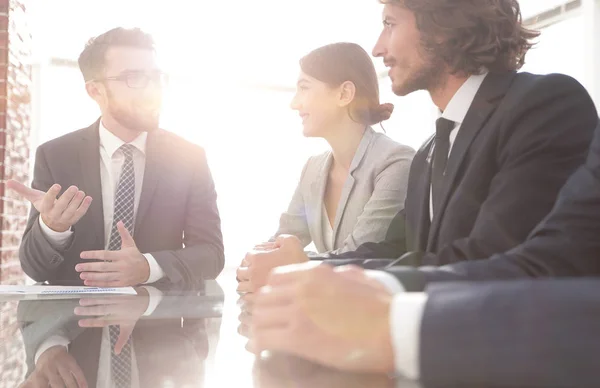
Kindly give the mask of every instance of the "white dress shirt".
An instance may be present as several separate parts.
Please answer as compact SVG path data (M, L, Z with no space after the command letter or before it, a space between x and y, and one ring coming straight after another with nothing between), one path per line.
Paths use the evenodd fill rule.
M106 129L100 121L99 130L101 164L100 162L101 176L102 199L104 222L105 249L108 249L112 228L114 211L114 199L125 157L119 148L126 143ZM129 144L135 147L133 157L135 176L135 187L134 212L136 216L141 195L145 166L147 132L143 132ZM38 217L42 231L53 245L58 248L62 248L68 245L73 234L72 230L61 232L56 232L51 229L43 222L42 217ZM150 275L145 284L156 282L165 276L163 270L151 254L143 254L149 264Z
M427 293L405 293L405 289L397 279L392 275L382 271L366 270L368 276L381 282L394 296L390 310L390 320L391 336L394 354L396 372L407 379L419 380L420 373L419 356L420 344L420 330L423 313L427 300ZM450 135L450 145L449 154L463 122L479 89L488 73L470 76L454 95L443 112L441 112L441 117L455 122L455 126ZM433 217L433 207L430 192L430 217Z

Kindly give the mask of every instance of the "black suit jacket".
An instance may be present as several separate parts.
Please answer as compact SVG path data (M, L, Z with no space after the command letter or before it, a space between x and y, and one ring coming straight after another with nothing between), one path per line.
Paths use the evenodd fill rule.
M600 355L600 279L564 280L493 282L485 284L452 283L433 287L429 291L420 331L420 372L423 386L430 387L600 387L600 370L598 362Z
M418 291L424 289L429 282L472 280L482 281L496 279L511 279L523 277L570 277L600 275L600 125L598 125L586 162L570 177L560 192L555 205L551 212L535 229L524 243L505 253L495 255L487 260L458 263L437 268L423 267L419 269L402 267L390 268L386 270L396 276L409 291Z
M558 192L567 179L584 160L598 119L596 110L588 93L576 80L564 75L535 75L527 73L490 73L483 82L461 126L449 157L440 208L431 221L429 210L430 165L433 139L427 141L414 158L410 173L405 209L398 214L392 223L385 242L363 244L355 252L320 257L332 259L332 264L355 263L374 269L382 265L381 261L364 262L368 259L396 259L409 252L400 262L411 265L441 265L468 260L481 259L510 249L523 242L535 226L552 208Z
M141 253L151 253L165 273L167 282L195 284L203 279L215 278L224 267L224 251L214 185L203 149L165 130L157 130L148 134L144 177L141 196L135 220L134 239ZM48 142L39 147L37 151L32 187L46 192L53 184L58 183L65 190L73 184L94 199L86 215L73 227L74 236L70 245L64 250L55 249L42 232L38 219L40 214L32 207L30 218L20 247L20 259L23 270L36 281L47 281L53 284L82 283L74 266L80 262L80 252L88 250L101 250L105 247L104 224L100 171L99 132L99 120L91 126Z

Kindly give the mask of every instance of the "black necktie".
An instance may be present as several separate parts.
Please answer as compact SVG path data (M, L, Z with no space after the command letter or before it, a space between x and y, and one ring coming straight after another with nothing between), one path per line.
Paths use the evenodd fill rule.
M441 200L441 193L443 178L445 173L450 147L450 134L456 123L447 119L441 117L436 120L436 130L432 171L432 192L433 214L436 214L438 208Z

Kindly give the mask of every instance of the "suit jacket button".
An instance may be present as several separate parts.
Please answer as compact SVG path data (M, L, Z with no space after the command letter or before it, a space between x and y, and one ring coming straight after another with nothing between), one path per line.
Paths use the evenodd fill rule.
M51 259L51 263L54 264L58 264L60 262L60 258L59 256L55 256Z

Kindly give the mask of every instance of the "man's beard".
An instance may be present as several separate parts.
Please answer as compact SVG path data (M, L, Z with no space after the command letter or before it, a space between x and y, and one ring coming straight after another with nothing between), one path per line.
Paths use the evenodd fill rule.
M397 86L392 83L392 89L394 93L399 96L405 96L416 91L423 90L432 91L441 87L446 80L444 61L440 58L429 54L427 60L408 78L402 84Z
M130 130L138 132L143 132L145 131L150 132L159 129L159 116L153 117L149 115L144 117L138 114L136 114L120 107L115 102L113 97L109 92L108 97L108 109L111 116L122 126Z

